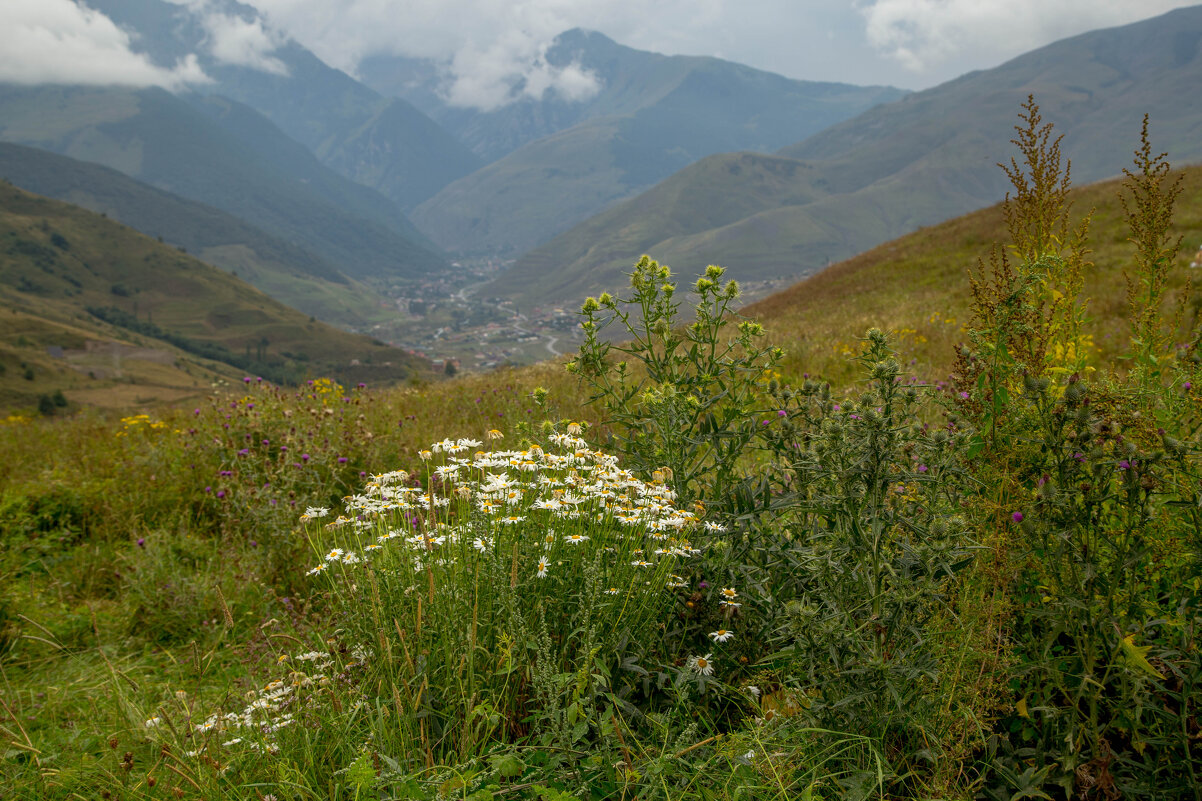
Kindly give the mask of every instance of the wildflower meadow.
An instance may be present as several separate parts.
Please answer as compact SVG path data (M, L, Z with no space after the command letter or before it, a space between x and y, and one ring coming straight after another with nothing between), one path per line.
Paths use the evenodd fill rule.
M1019 117L1005 213L1009 234L970 271L970 319L930 318L960 335L950 379L908 376L897 347L917 330L871 331L836 346L860 378L840 386L788 370L762 325L734 313L739 286L713 265L684 293L669 268L645 257L634 266L628 290L587 299L580 313L585 343L567 363L384 390L317 379L289 388L252 376L196 407L44 420L15 414L2 420L0 604L0 789L6 797L70 799L844 799L1202 799L1202 333L1189 282L1174 278L1181 241L1170 233L1178 184L1144 132L1122 190L1131 243L1123 358L1103 361L1088 331L1089 220L1072 214L1058 140L1030 100Z

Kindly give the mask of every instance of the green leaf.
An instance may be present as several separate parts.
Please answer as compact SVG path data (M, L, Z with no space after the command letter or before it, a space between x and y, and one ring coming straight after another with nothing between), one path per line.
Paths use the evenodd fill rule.
M521 775L525 769L526 765L520 758L513 754L500 754L489 758L490 766L495 773L502 778L507 779L512 779Z
M1127 664L1131 667L1164 681L1166 677L1154 668L1146 659L1147 654L1151 650L1151 646L1136 646L1133 641L1134 633L1121 640L1121 650Z

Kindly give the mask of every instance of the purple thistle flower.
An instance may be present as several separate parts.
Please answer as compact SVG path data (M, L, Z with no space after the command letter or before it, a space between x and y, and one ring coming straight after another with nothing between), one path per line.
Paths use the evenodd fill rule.
M344 464L348 462L348 458L346 457L338 457L337 462L340 464Z
M137 539L137 543L138 547L140 547L144 548L145 546L145 539L140 537Z
M1019 523L1023 521L1024 517L1023 513L1019 511L1015 511L1011 516L1011 518L1015 523Z

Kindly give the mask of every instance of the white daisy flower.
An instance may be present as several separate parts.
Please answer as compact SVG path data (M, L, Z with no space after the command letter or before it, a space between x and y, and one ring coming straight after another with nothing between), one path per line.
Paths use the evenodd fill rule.
M695 672L701 675L712 675L714 669L712 659L712 654L708 653L702 656L694 656L689 658L688 663L690 668Z
M724 629L720 629L714 632L710 632L708 636L716 643L724 643L734 637L734 631Z
M537 578L547 578L547 571L549 564L549 559L545 556L539 559L538 565Z

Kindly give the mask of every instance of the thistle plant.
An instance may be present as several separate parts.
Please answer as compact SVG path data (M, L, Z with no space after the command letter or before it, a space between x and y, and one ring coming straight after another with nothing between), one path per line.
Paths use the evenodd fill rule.
M662 468L682 502L700 501L729 509L753 493L735 491L743 482L744 457L752 451L765 406L764 386L783 354L780 349L760 344L765 332L759 323L734 318L732 306L740 294L736 281L721 282L725 270L712 264L694 286L697 297L692 323L684 322L669 268L643 256L630 274L633 294L628 300L607 294L587 299L582 308L584 343L568 368L590 388L589 402L603 411L611 449L621 452L633 468L649 472Z
M970 563L974 547L959 506L967 488L960 460L966 432L956 426L930 429L919 422L926 387L902 386L900 368L881 330L869 330L858 358L869 380L866 390L857 398L837 400L814 381L781 393L780 401L790 412L790 425L781 429L779 450L792 477L793 505L781 519L794 541L792 582L778 589L778 597L792 590L783 620L793 675L806 707L801 713L817 727L868 734L897 760L897 773L906 773L921 749L933 763L945 756L913 738L915 731L944 734L952 719L944 710L960 705L935 689L954 692L941 678L954 661L936 642L935 621L951 607L955 575Z

